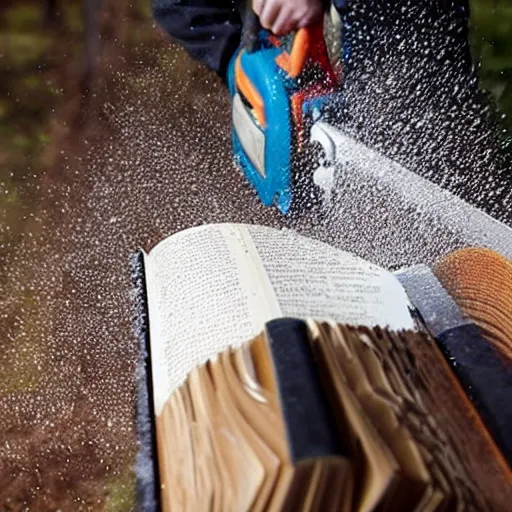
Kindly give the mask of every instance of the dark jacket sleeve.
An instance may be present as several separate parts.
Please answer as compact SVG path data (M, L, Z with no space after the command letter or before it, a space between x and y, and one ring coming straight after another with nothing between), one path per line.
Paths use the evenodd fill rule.
M237 2L233 0L152 0L153 15L157 23L174 39L182 45L193 58L201 62L225 80L228 65L240 42L242 27L241 16Z

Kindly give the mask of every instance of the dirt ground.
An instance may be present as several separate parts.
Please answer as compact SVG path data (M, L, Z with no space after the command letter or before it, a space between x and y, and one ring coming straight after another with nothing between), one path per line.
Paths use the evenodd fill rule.
M47 138L52 142L41 152L42 170L26 178L29 183L12 217L15 235L3 232L1 329L4 349L0 357L0 509L5 510L93 510L126 511L134 509L135 404L134 367L138 348L133 334L129 257L139 246L148 249L169 234L187 226L212 221L256 221L275 224L272 213L260 206L231 162L227 95L217 81L192 64L183 53L171 47L149 20L131 12L116 13L114 1L102 19L104 42L93 93L85 110L73 81L79 68L64 55L71 35L63 31L45 74L63 89L49 122ZM131 16L134 33L120 34L116 31L115 16Z
M86 108L78 95L75 83L80 46L76 47L77 34L63 29L53 44L44 76L57 91L54 99L43 97L54 112L40 122L45 128L42 149L24 150L19 165L25 172L4 221L1 233L1 314L2 352L0 356L0 510L66 511L87 510L128 511L134 508L134 477L132 469L136 452L134 368L138 346L132 331L132 310L129 265L130 254L140 247L148 249L164 237L180 229L208 222L250 222L278 226L286 224L274 211L262 207L232 164L227 94L217 80L190 62L184 53L171 46L152 24L146 12L113 0L107 4L102 24L102 51L94 88ZM375 139L395 129L382 123L383 128L372 132ZM454 153L445 142L441 155ZM306 230L314 222L306 219L301 228ZM67 27L77 21L71 15ZM356 88L352 94L367 95ZM411 163L421 167L419 158ZM118 24L120 18L132 21ZM428 151L435 152L435 143Z

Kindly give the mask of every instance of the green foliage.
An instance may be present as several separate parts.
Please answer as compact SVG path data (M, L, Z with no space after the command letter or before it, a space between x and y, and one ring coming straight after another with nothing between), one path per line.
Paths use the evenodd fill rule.
M0 205L0 223L11 228L13 234L19 226L20 213L30 199L27 195L22 199L23 186L20 180L28 173L37 174L42 169L39 160L42 148L48 143L48 117L54 102L59 100L49 84L49 75L45 71L55 49L55 32L42 27L43 11L41 3L25 2L15 2L0 10L0 180L1 184ZM0 243L5 242L6 230L2 231Z
M50 49L52 44L51 34L35 33L13 32L8 32L0 33L0 52L3 55L1 69L9 69L13 71L19 71L30 66L36 66L42 63L43 59Z
M15 134L13 138L12 137L12 142L13 144L17 149L26 150L30 149L32 142L29 137L23 134Z
M9 334L10 342L4 344L4 350L2 357L10 363L2 365L4 371L0 376L0 393L32 392L36 391L45 372L45 347L42 346L40 328L44 323L46 319L34 292L25 291L23 295L16 297L16 302L13 309L16 313L15 320L5 335ZM17 201L16 191L12 191L6 202L14 205Z
M129 512L136 509L135 502L135 487L136 483L133 469L130 465L119 475L111 479L106 485L107 497L105 508L106 512Z
M74 33L81 34L84 30L84 21L83 8L81 2L63 2L62 5L64 24L67 29Z
M19 341L16 347L16 356L11 360L11 364L6 370L0 379L0 389L3 393L36 392L41 380L44 375L44 367L40 362L44 357L44 349L28 340L23 339Z
M138 14L142 17L148 19L150 19L152 16L151 4L150 0L136 0L133 4L133 6Z
M508 0L471 0L471 43L474 60L477 64L482 87L493 95L501 112L506 113L505 125L512 129L512 2Z
M17 191L14 185L10 184L10 186L5 186L5 183L2 187L2 206L9 205L17 205L19 202L19 196ZM0 211L0 218L5 215L5 211Z
M41 21L41 6L37 3L20 3L22 4L12 6L8 9L4 11L0 19L3 25L9 28L9 31L14 32L25 32L28 30L33 30L39 28Z
M8 117L11 111L11 106L10 102L4 99L0 99L0 123L4 119Z

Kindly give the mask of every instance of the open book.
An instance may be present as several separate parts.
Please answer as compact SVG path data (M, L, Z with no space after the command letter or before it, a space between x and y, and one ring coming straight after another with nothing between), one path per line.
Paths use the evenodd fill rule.
M511 391L510 368L459 309L427 266L401 270L396 275L350 254L289 231L235 224L209 225L180 232L159 243L149 254L141 253L135 262L139 295L138 330L150 353L142 360L140 397L148 393L143 388L144 364L150 377L148 408L139 407L140 416L155 417L156 440L148 441L151 432L142 426L141 436L146 436L139 464L157 459L160 473L157 499L166 510L178 510L179 497L215 510L265 510L271 498L277 510L292 502L310 504L297 509L320 510L319 503L335 504L333 510L396 510L396 503L416 503L421 511L469 507L472 495L478 496L478 503L496 511L512 497L510 471L512 411L506 406ZM196 460L177 457L177 439L194 437L194 451L197 457L198 445L207 452L212 434L200 436L220 404L234 390L223 376L225 358L274 368L272 379L264 372L257 379L252 371L253 384L261 387L264 373L276 407L266 413L279 419L282 430L256 436L245 428L246 438L241 433L239 443L250 443L250 437L267 456L267 465L255 457L251 461L260 469L256 480L236 480L253 494L228 489L229 476L241 462L232 454L231 459L218 456L208 460L230 460L224 472L217 467L217 481ZM277 392L277 382L286 383L286 374L275 370L278 358L271 349L269 327L277 318L310 319L307 339L323 339L315 368L322 385L313 384L303 392L317 397L318 422L323 414L325 451L333 454L325 468L314 464L299 476L289 447L293 436L293 407L283 410L286 400ZM412 415L399 415L379 394L385 386L392 385L398 401L407 399L418 408L422 403L417 390L404 374L394 380L387 374L392 359L386 362L386 345L378 346L373 360L365 359L356 341L344 347L361 361L355 367L332 340L351 326L385 329L389 340L398 337L402 344L410 344L408 355L392 361L403 370L407 357L423 357L426 345L434 364L432 378L423 377L422 386L436 388L436 374L445 395L426 389L427 396L440 399L438 405L430 400L421 421L438 427L431 440L441 444L448 436L453 454L448 462L433 461L419 438L403 427ZM300 480L291 477L281 488L265 471L286 466ZM358 391L367 364L369 402ZM199 473L189 472L188 492L180 468L190 463ZM445 416L457 405L455 427L446 427ZM440 353L437 344L452 363L459 380L455 379ZM248 403L245 414L253 414L255 424L265 416L261 409L251 412ZM361 469L362 459L372 467L372 479ZM458 427L465 429L459 440L452 438ZM329 396L329 406L321 407L321 395ZM475 353L469 353L463 341L470 340ZM197 390L211 389L197 402ZM477 372L473 370L483 357L486 365ZM236 413L224 415L228 422L235 422ZM376 430L376 415L386 419ZM471 474L471 486L459 483ZM374 432L363 443L361 432ZM289 490L298 484L303 496ZM199 419L201 406L210 412ZM377 331L366 331L367 342ZM435 337L437 343L426 343L428 336ZM336 491L330 491L333 481L339 482ZM458 386L460 382L474 405ZM198 493L200 480L205 494Z

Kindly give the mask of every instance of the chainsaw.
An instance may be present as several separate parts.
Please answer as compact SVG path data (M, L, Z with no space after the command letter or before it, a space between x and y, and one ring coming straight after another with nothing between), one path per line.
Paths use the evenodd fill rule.
M286 216L301 191L316 186L313 171L316 165L313 148L329 146L330 142L322 130L315 126L331 112L339 109L341 81L341 73L336 71L330 57L324 36L324 22L303 28L287 36L277 37L262 28L255 14L251 12L245 20L242 43L232 59L228 71L228 82L232 103L232 139L235 161L241 169L265 206L275 205ZM322 169L318 169L317 178L321 177ZM308 167L307 161L314 164Z

